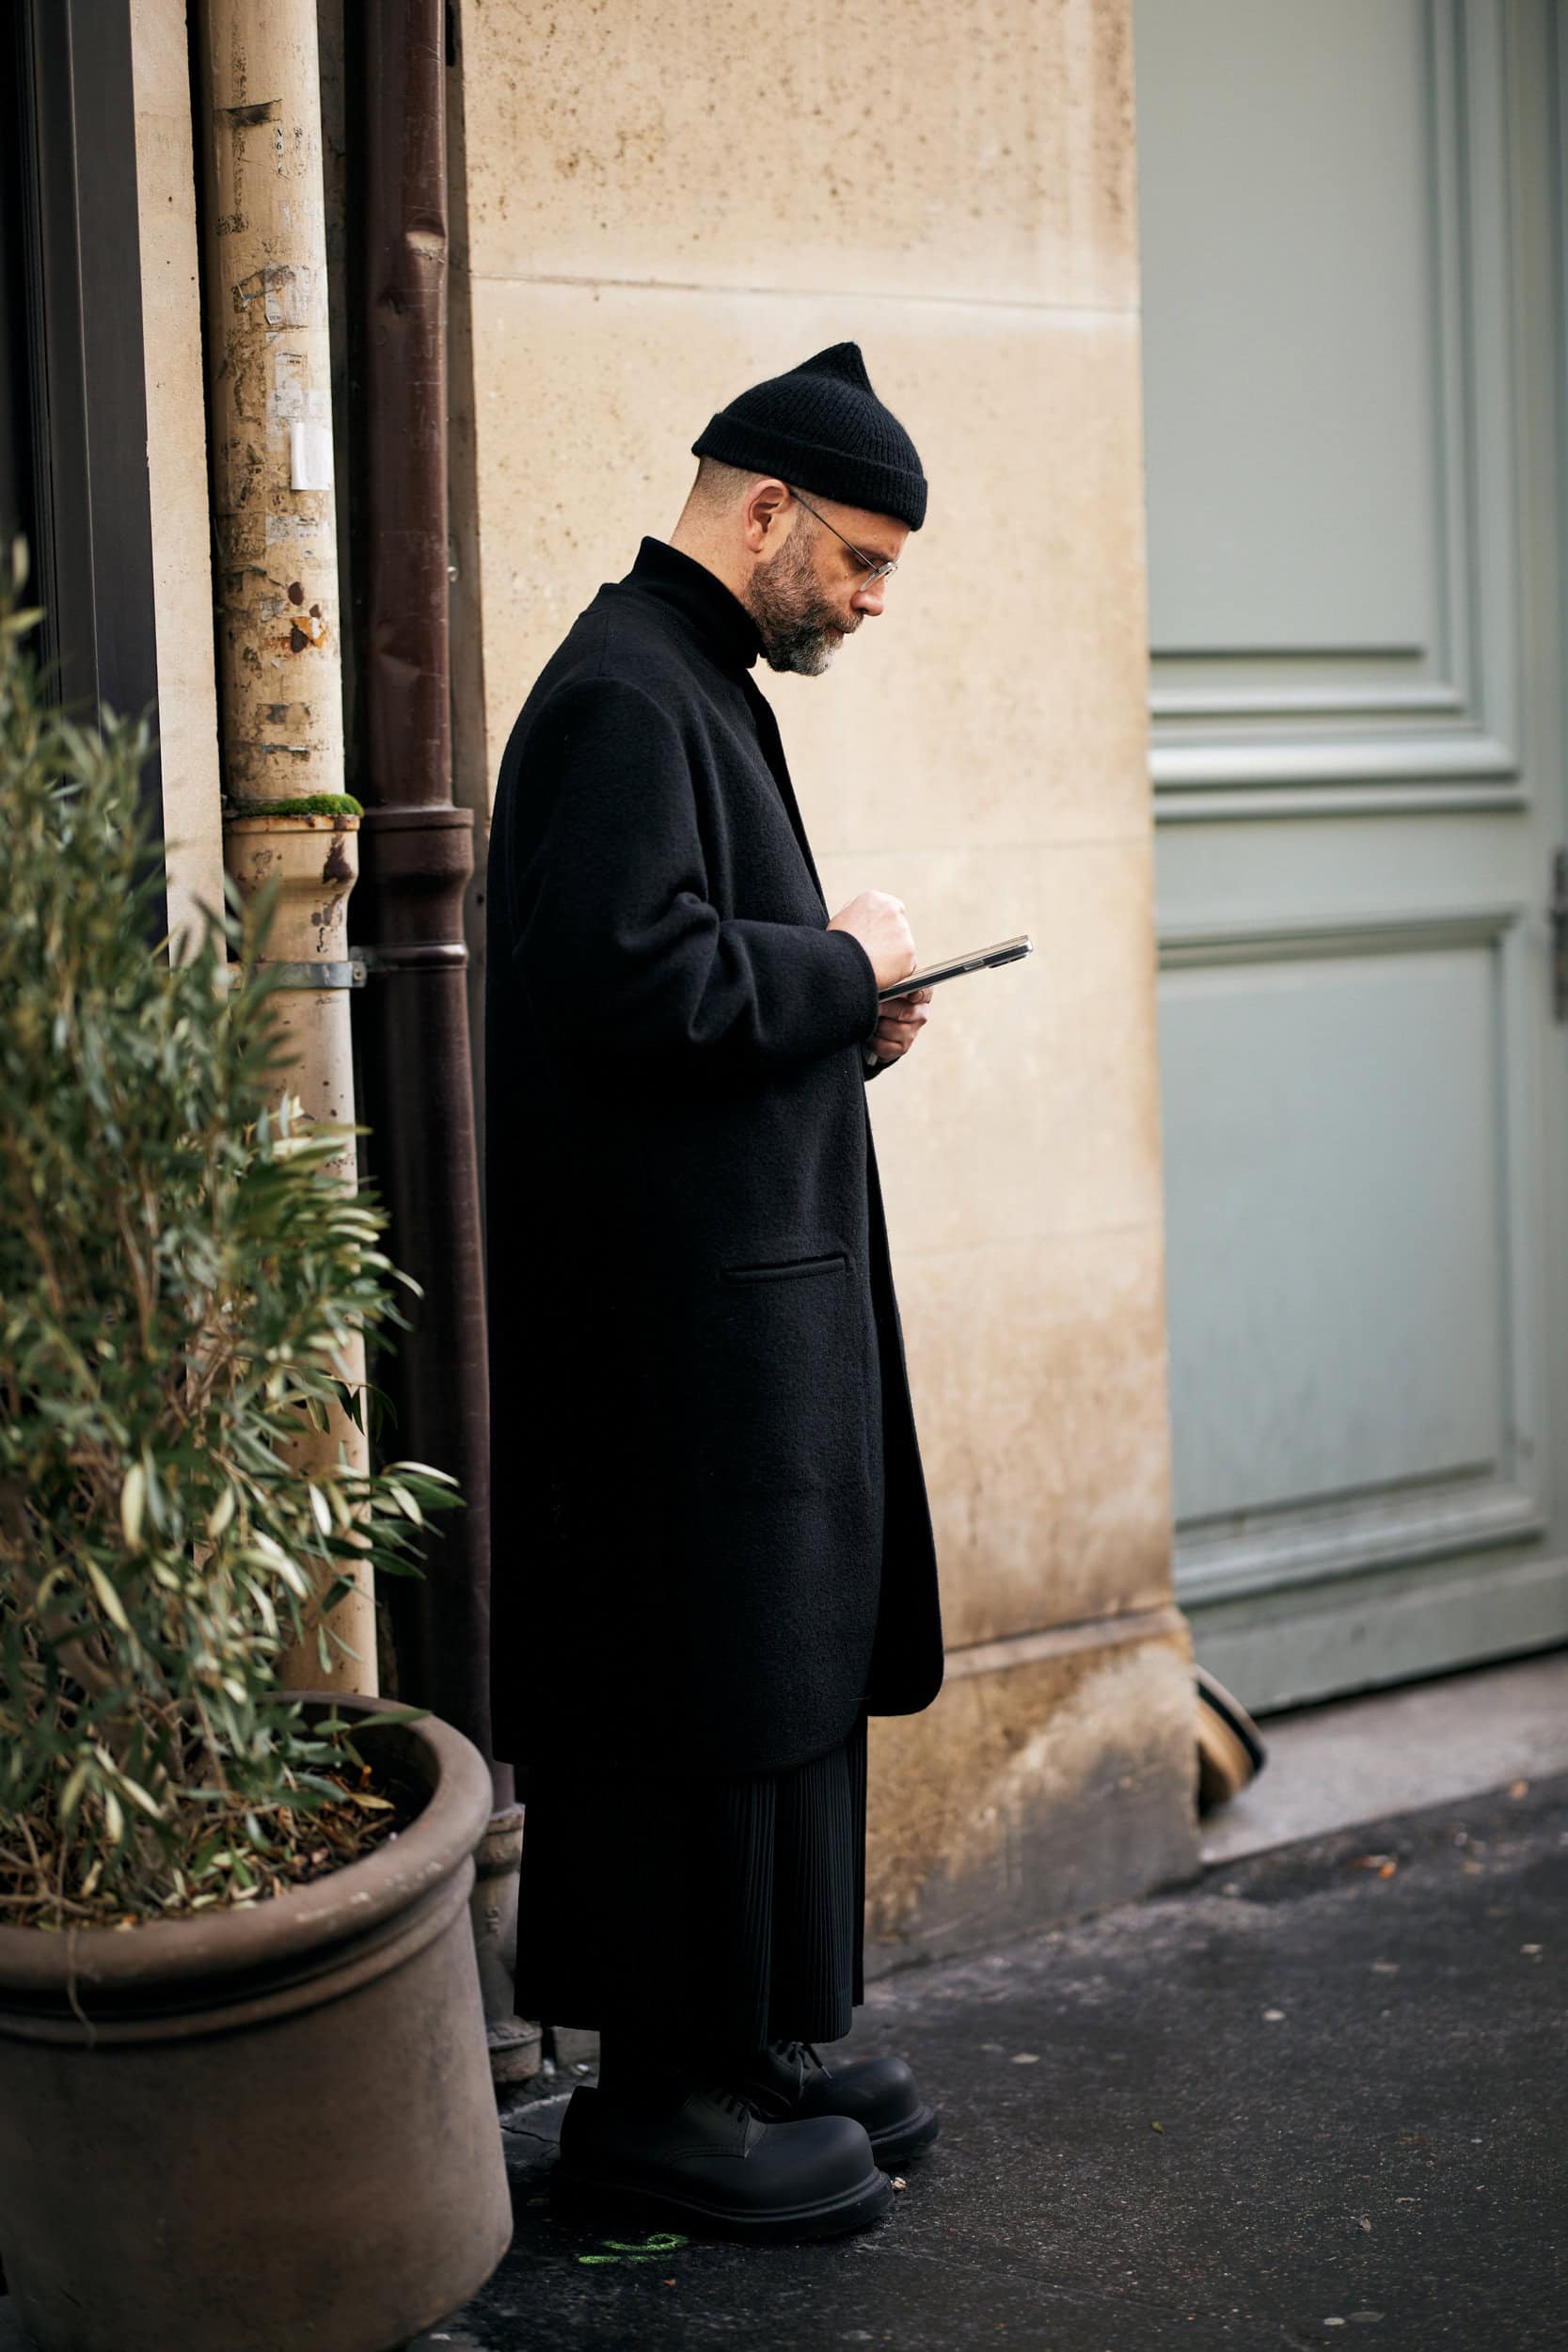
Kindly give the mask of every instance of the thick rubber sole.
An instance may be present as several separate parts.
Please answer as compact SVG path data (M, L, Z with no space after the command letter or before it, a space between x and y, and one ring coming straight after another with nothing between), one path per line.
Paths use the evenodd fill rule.
M785 2243L839 2236L864 2229L886 2217L895 2195L890 2181L880 2169L834 2199L754 2215L716 2206L696 2199L639 2183L571 2169L562 2161L551 2178L550 2213L563 2222L591 2227L610 2216L759 2244Z
M870 2136L873 2153L879 2166L886 2169L907 2162L927 2151L939 2136L941 2127L939 2118L929 2106L922 2105L911 2118Z

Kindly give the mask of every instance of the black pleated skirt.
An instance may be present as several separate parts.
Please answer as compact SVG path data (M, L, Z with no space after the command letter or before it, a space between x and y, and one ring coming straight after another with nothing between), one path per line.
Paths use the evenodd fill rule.
M867 1740L863 1715L844 1745L788 1772L705 1784L562 1767L539 1767L530 1774L520 1888L517 1993L519 2013L559 2026L658 2037L699 2050L746 2051L774 2040L833 2041L849 2031L852 2008L863 1999Z

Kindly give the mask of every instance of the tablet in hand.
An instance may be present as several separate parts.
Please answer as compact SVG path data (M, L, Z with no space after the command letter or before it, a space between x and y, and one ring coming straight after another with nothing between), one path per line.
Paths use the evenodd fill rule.
M1033 940L1026 934L991 946L929 965L878 990L880 1002L929 988L967 973L992 968L1020 960L1033 951Z

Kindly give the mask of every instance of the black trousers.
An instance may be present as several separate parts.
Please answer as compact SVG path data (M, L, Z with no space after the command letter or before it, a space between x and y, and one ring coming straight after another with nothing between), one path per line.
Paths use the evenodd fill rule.
M517 1996L519 2013L563 2026L659 2039L661 2045L707 2054L752 2051L774 2040L833 2041L850 2030L852 2007L863 1998L863 1929L867 1739L863 1715L844 1745L790 1771L710 1784L563 1766L536 1767L530 1775L520 1886Z

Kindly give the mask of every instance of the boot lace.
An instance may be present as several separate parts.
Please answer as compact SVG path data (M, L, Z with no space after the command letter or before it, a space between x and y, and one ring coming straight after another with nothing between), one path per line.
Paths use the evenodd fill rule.
M795 2068L798 2085L802 2084L809 2069L822 2069L823 2062L816 2046L802 2041L775 2042L770 2047L780 2059Z
M704 2087L704 2094L710 2102L736 2120L753 2120L754 2109L742 2093L730 2085L715 2082Z

